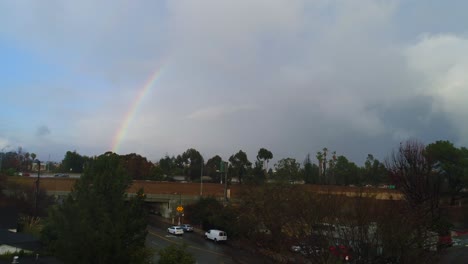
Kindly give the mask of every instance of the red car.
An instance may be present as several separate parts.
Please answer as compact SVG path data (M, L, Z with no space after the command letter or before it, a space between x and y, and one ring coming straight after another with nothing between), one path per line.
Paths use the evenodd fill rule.
M330 246L329 249L330 253L336 256L345 261L350 261L352 257L351 251L352 251L349 247L342 245L338 245L334 246Z

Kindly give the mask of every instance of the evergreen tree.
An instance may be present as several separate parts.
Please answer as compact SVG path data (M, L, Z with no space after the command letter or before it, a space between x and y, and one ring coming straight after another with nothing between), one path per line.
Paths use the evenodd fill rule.
M77 181L71 193L63 203L50 212L50 216L43 232L43 239L55 255L66 263L144 263L149 256L149 251L145 247L145 243L147 219L144 207L144 195L141 189L136 196L127 201L125 193L132 181L120 164L118 155L113 153L106 153L91 161L89 166L82 177Z

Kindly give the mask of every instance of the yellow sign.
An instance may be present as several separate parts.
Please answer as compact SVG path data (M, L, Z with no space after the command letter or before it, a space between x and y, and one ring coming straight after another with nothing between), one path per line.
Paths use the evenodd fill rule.
M175 209L179 212L183 212L184 208L181 206L179 206Z

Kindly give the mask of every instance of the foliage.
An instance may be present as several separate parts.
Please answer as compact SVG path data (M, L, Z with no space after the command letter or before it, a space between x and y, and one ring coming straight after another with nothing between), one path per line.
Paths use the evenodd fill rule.
M210 176L213 180L215 182L220 182L220 174L219 169L220 171L220 165L222 161L222 159L219 155L215 155L206 162L206 165L204 171L204 175L206 175Z
M257 160L255 163L255 166L252 168L251 173L244 176L244 183L251 184L263 184L266 180L266 172L263 168L263 162Z
M157 175L157 177L163 176L165 177L172 176L176 176L177 172L176 171L175 156L169 157L169 155L166 155L166 156L160 159L157 167L161 170L160 171L161 175Z
M158 262L160 264L194 264L197 262L196 261L193 255L186 250L186 245L177 245L173 244L159 251L160 258Z
M268 163L273 157L273 156L272 152L264 148L260 148L257 155L257 161L262 162L262 168L266 171L268 168ZM266 166L263 166L263 162L266 162Z
M319 179L319 167L315 164L312 163L310 156L308 153L303 163L303 171L302 169L303 176L305 183L310 184L317 184Z
M233 155L229 158L229 162L231 163L232 173L239 178L239 182L242 183L243 177L243 176L247 174L249 169L250 169L252 164L248 159L247 154L241 150L238 150L240 151Z
M202 167L204 163L204 160L201 154L195 149L191 148L182 154L183 159L188 161L188 171L187 176L189 176L189 178L193 180L201 177L201 173Z
M213 228L220 228L217 226L216 219L222 210L223 206L216 198L212 197L201 197L199 201L192 205L188 205L185 209L189 218L192 223L199 224L201 225L203 229L207 230Z
M18 231L24 233L30 234L36 237L40 237L40 235L42 228L42 223L41 218L32 216L30 216L24 215L20 217Z
M67 151L63 160L62 161L60 169L63 172L65 172L82 173L86 162L90 159L89 158L85 156L81 156L80 154L75 151Z
M347 158L343 156L339 156L336 161L336 163L333 168L335 176L336 184L341 185L347 185L358 182L359 173L359 169L355 163L351 162L349 162Z
M448 181L448 191L451 197L451 204L454 205L455 201L463 196L461 192L462 189L468 186L468 151L464 148L456 148L450 141L436 141L436 142L428 145L425 150L425 156L433 162L434 169L443 177Z
M146 158L134 153L121 156L120 157L122 165L125 169L130 178L136 180L148 179L152 176L153 164L146 159Z
M363 181L365 184L369 184L376 185L380 183L384 183L388 182L388 173L386 169L384 164L379 161L379 160L374 158L373 154L368 154L365 163L363 170Z
M289 182L302 180L301 174L299 173L300 171L300 163L297 162L296 159L292 158L286 158L279 160L275 165L276 172L275 175L275 179L276 181L285 182Z
M190 205L186 206L185 210L189 220L193 223L201 225L204 230L215 229L220 229L226 231L231 238L237 237L241 233L240 228L238 221L238 214L240 213L237 208L230 205L223 206L223 204L213 197L209 197L205 198L201 197L197 203Z
M424 145L416 141L408 141L404 143L401 143L399 149L391 157L387 162L386 166L392 180L403 194L411 211L418 211L421 218L430 218L432 222L437 221L440 215L439 205L440 191L442 179L439 174L434 172L431 161L424 154L425 149Z
M286 246L285 241L289 241L293 238L301 237L309 231L310 233L310 224L317 221L313 218L316 216L314 208L315 201L310 192L301 191L302 186L298 185L282 184L269 184L256 187L247 188L243 194L241 203L239 206L239 221L241 228L242 234L248 238L256 241L260 244L278 250Z
M127 202L125 192L131 182L120 162L119 155L111 153L107 153L91 160L84 174L75 184L71 193L62 204L51 210L42 234L42 238L52 252L66 263L143 263L149 258L145 245L147 218L144 206L144 196L141 189L137 196L131 198Z
M29 186L12 181L5 184L5 189L9 190L7 196L11 203L15 205L15 207L19 208L21 213L25 215L33 216L45 216L47 213L47 209L53 202L53 197L47 195L46 191L39 186L39 190L37 193L37 205L36 202L36 190L35 186Z

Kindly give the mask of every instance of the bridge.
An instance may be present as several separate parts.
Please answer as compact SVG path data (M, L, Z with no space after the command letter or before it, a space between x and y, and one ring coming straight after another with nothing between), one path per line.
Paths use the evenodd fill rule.
M129 197L135 196L139 189L143 189L146 196L144 201L153 205L160 214L165 217L169 217L175 214L175 210L178 205L186 205L195 203L201 197L205 197L212 196L224 202L224 185L216 183L203 183L202 190L200 183L159 182L153 181L135 180L129 188L127 192ZM308 184L300 186L306 191L324 194L343 195L350 197L354 197L361 195L380 200L399 200L403 199L401 192L395 190L376 188L369 188L327 185L311 185ZM71 178L40 178L40 188L44 189L46 193L59 199L68 195L77 179ZM245 186L236 184L228 186L227 193L228 200L238 200ZM9 181L13 181L26 186L35 186L36 177L9 177Z

